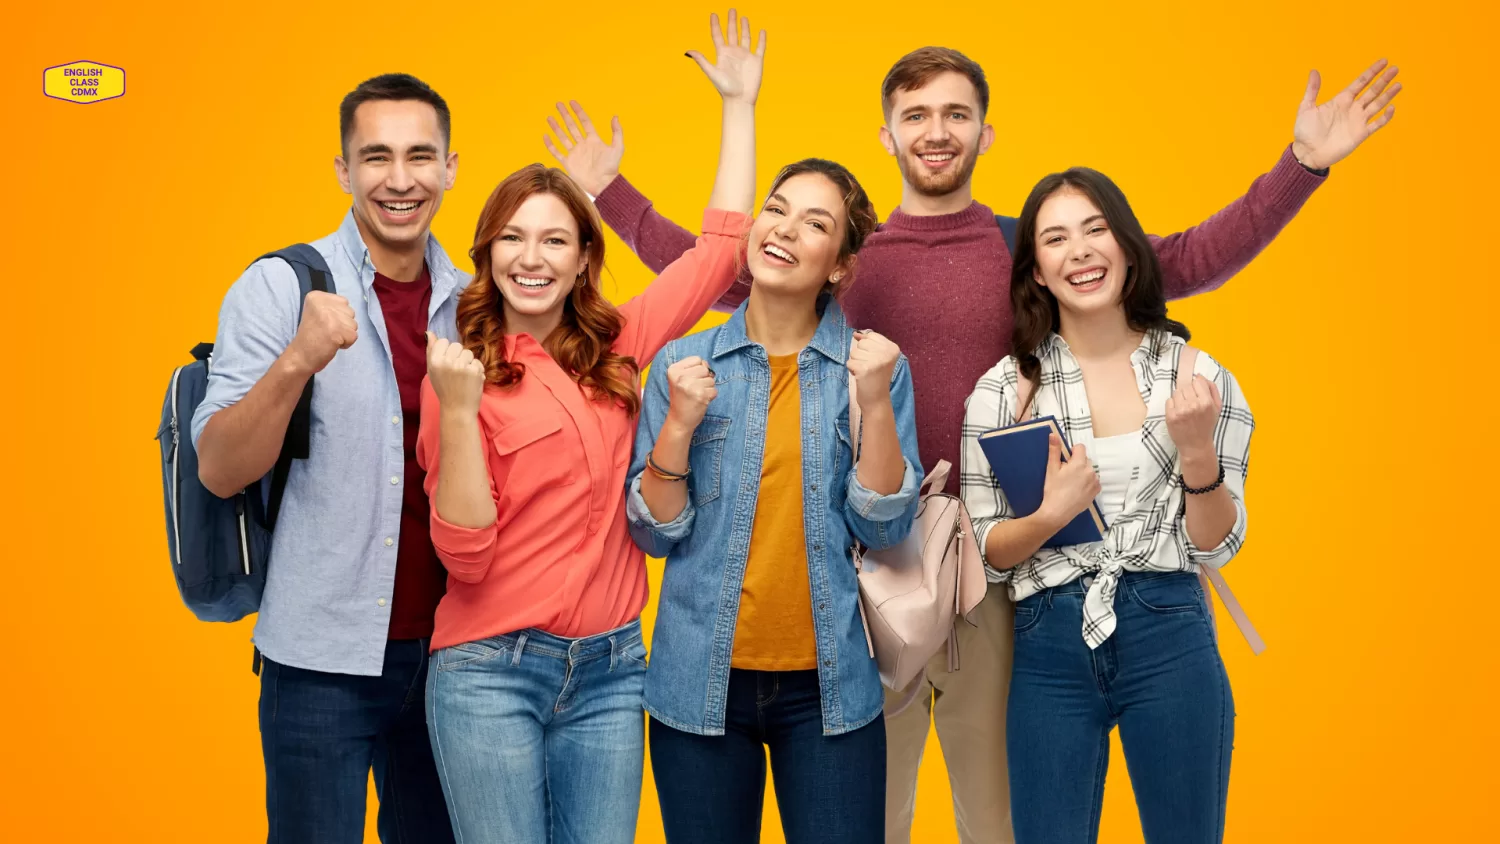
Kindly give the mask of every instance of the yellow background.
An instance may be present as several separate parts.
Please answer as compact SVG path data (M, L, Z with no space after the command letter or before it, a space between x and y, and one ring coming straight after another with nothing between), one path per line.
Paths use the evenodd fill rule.
M1382 54L1403 67L1395 121L1343 164L1274 245L1225 289L1172 308L1242 382L1259 420L1251 479L1252 541L1227 573L1271 645L1258 659L1226 628L1224 646L1239 713L1227 841L1490 841L1500 739L1488 700L1495 675L1491 323L1496 305L1493 13L1477 1L1188 3L796 2L745 7L772 35L760 110L761 186L778 165L810 154L840 159L863 179L883 216L899 202L899 172L877 143L879 80L896 57L929 42L958 47L983 64L992 82L997 142L976 170L976 197L1013 214L1037 177L1075 163L1098 167L1120 182L1149 230L1164 233L1193 224L1238 195L1287 145L1308 69L1323 71L1326 99ZM166 558L155 429L166 379L196 341L212 339L220 296L254 255L334 230L348 203L334 181L338 99L362 79L394 69L416 73L450 102L461 171L434 228L461 267L481 202L505 173L545 155L542 122L556 99L578 97L602 124L619 113L627 136L625 172L677 220L696 220L717 155L717 97L682 51L707 48L707 3L321 3L266 0L231 10L184 3L28 4L10 12L1 60L5 118L4 272L13 341L3 359L7 451L0 603L1 837L8 841L250 842L264 839L263 796L248 623L198 624L178 602ZM126 68L127 96L86 108L42 96L42 69L81 59ZM921 782L917 841L956 841L935 740ZM1101 841L1140 841L1121 757L1112 764ZM649 274L612 238L607 291L618 300L642 288ZM648 777L638 840L660 841L660 823ZM781 840L771 812L765 840Z

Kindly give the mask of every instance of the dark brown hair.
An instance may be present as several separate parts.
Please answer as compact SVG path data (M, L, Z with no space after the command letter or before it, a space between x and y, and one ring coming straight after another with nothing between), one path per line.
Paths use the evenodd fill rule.
M451 117L449 109L443 98L428 85L415 77L405 73L392 73L374 77L361 83L351 92L344 97L340 105L340 124L341 146L346 157L348 153L348 142L353 130L357 108L364 103L374 101L416 101L428 104L436 110L444 145L448 144L451 137Z
M965 76L975 87L979 100L980 113L978 118L983 119L987 113L990 97L990 90L983 70L980 65L958 51L949 48L929 46L918 49L902 57L891 67L882 84L882 112L889 119L894 95L899 91L909 91L921 88L943 73L954 72Z
M1104 216L1115 239L1123 251L1129 266L1121 295L1127 325L1135 331L1163 330L1187 340L1191 336L1185 324L1168 318L1160 264L1151 243L1120 188L1105 175L1089 168L1078 167L1045 176L1032 190L1023 207L1017 226L1010 294L1014 318L1011 345L1021 376L1032 382L1031 396L1035 395L1041 368L1035 352L1049 333L1060 329L1059 305L1053 293L1033 279L1037 266L1036 225L1041 207L1048 198L1065 189L1075 190L1089 198ZM1018 418L1026 411L1020 408Z
M523 203L534 194L556 195L569 209L577 224L587 263L565 303L561 324L545 338L538 338L549 355L582 386L591 390L597 400L614 399L632 415L639 411L639 367L634 359L610 351L623 326L623 318L600 290L599 280L604 261L604 228L586 194L563 171L532 164L504 179L491 194L480 216L470 254L475 270L472 282L458 297L457 320L460 342L484 364L487 382L506 388L524 377L524 365L506 360L503 306L493 275L490 246Z
M826 283L823 292L841 295L854 281L854 261L850 260L856 255L869 235L874 232L878 224L878 216L864 189L848 169L833 161L817 158L806 158L783 167L774 178L766 196L773 194L790 178L807 173L815 173L823 176L833 183L842 196L846 220L845 233L838 257L840 264L848 260L848 267L842 280L837 284Z

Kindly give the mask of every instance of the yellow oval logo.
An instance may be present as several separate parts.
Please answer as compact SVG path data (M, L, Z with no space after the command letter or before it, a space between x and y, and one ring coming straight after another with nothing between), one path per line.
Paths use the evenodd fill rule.
M87 104L120 97L125 94L125 71L121 68L89 61L82 61L46 68L44 72L44 92L46 96L76 103Z

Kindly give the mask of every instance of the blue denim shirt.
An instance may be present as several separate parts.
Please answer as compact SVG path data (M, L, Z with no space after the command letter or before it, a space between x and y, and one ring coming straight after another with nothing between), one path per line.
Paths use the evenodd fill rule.
M647 380L628 484L627 511L632 537L648 555L666 559L645 692L646 708L654 718L673 728L701 735L723 735L732 649L762 471L771 375L766 350L747 337L743 303L725 325L669 343L655 360ZM828 298L814 338L799 355L805 537L825 736L842 734L870 723L882 711L883 691L861 621L856 573L850 550L854 538L876 549L901 542L913 526L921 477L909 367L904 356L898 360L891 382L892 401L906 469L900 491L881 496L860 485L855 475L849 427L847 358L853 333L837 303ZM651 515L640 492L640 478L670 405L665 372L674 362L699 355L713 368L718 392L691 440L688 504L671 523L659 523Z
M358 340L315 376L311 415L310 458L293 462L272 544L266 585L253 635L254 644L270 659L281 664L324 672L373 676L381 675L391 611L405 478L402 407L383 314L373 287L375 268L350 211L337 232L312 243L331 269L331 291L347 299L357 318ZM280 356L294 337L299 321L299 288L294 271L282 260L258 260L231 286L223 301L206 394L191 423L194 447L212 414L241 400ZM438 336L456 340L456 298L470 277L455 267L435 238L429 237L425 258L432 282L428 327Z

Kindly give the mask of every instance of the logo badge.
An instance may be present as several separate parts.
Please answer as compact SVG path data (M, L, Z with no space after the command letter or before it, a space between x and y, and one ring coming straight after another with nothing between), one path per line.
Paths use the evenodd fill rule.
M89 61L80 61L68 64L46 68L44 72L44 92L46 96L75 103L86 104L94 103L123 96L125 92L125 71L121 68Z

